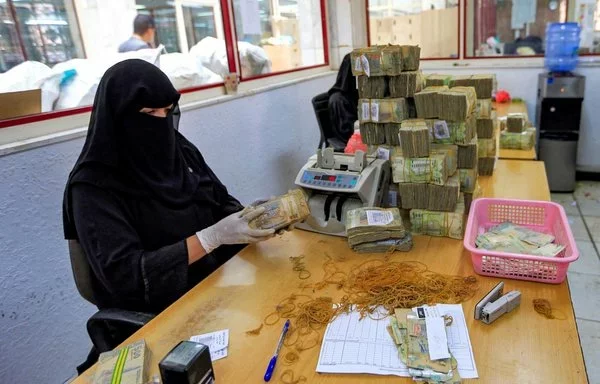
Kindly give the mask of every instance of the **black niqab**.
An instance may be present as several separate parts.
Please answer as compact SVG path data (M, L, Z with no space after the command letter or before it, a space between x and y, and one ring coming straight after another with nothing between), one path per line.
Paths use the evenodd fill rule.
M335 93L340 92L344 94L348 99L351 104L356 105L358 104L358 91L356 85L356 79L352 73L351 62L351 54L346 54L343 59L338 72L335 84L331 88L328 92L330 96Z
M86 140L81 153L71 173L66 187L63 208L64 231L66 239L77 239L71 204L71 187L77 183L85 183L137 197L151 197L168 206L179 207L188 205L195 201L218 207L222 196L227 196L226 190L206 165L198 151L176 129L172 111L165 119L138 112L143 108L162 108L172 105L175 110L180 96L164 73L153 65L141 60L134 59L121 62L108 69L100 82L95 98Z

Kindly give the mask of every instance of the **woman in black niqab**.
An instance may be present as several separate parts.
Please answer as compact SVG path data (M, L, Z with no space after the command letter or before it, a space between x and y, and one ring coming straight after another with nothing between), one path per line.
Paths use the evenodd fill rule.
M358 92L355 78L352 73L351 60L350 53L343 58L334 86L328 91L329 97L328 103L333 132L337 138L346 143L349 139L354 131L354 124L358 117Z
M63 221L65 238L80 242L93 273L94 296L99 307L159 312L174 301L236 253L241 247L232 245L264 240L272 235L272 231L251 230L247 222L263 212L256 209L242 215L242 205L231 196L205 162L198 149L176 130L173 113L180 96L164 73L153 65L141 60L126 60L111 67L102 78L95 97L87 137L81 153L68 179L63 202Z

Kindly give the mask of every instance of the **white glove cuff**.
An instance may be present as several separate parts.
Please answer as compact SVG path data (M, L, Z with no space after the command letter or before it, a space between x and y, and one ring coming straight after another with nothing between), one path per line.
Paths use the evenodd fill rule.
M209 239L211 235L207 233L207 231L210 227L202 230L196 233L196 235L206 253L210 253L215 249L219 246L217 245L212 244Z

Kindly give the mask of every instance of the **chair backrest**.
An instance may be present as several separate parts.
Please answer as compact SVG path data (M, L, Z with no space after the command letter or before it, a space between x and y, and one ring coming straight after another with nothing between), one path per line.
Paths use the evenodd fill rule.
M84 252L81 246L77 240L68 240L69 252L73 274L76 286L81 296L92 304L96 304L96 302L93 291L92 280L92 273L91 268Z
M332 126L329 113L329 105L328 107L329 96L327 92L324 92L313 97L312 102L321 135L321 139L319 145L320 149L323 145L323 144L327 145L327 139L334 137Z

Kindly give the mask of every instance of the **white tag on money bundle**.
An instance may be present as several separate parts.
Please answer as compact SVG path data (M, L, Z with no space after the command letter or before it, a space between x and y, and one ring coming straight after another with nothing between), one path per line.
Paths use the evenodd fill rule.
M378 147L377 150L377 155L376 155L378 159L389 160L390 158L390 150L386 148L382 147Z
M394 220L392 212L387 211L371 210L366 211L368 225L385 225L389 224Z

